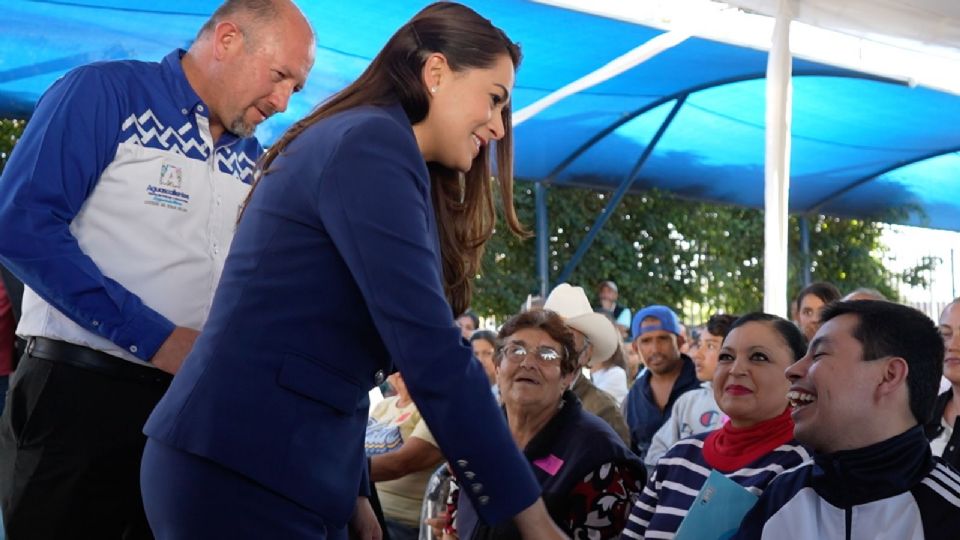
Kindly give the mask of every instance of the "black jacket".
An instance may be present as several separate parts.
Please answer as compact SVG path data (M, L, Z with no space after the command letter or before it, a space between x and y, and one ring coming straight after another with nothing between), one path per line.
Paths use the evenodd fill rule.
M946 406L953 397L952 387L939 396L936 402L933 416L929 422L924 426L924 431L927 439L931 441L940 436L944 429L941 420L943 416ZM940 457L955 468L960 469L960 429L956 429L960 426L960 415L953 420L954 430L950 439L944 449L943 453Z

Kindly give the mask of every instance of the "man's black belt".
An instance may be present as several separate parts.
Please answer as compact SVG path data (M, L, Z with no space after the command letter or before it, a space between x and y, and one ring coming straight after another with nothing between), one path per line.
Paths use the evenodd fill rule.
M130 381L153 384L169 384L172 380L172 375L156 368L140 365L106 353L86 347L43 337L30 337L27 344L27 354L33 357L55 362L63 363L116 378Z

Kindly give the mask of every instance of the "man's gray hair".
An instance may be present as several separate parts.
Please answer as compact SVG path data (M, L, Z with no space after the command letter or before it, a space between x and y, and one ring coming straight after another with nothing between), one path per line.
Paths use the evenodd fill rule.
M852 291L841 299L843 301L848 301L853 299L862 300L868 300L889 301L886 296L876 289L867 287L861 287Z

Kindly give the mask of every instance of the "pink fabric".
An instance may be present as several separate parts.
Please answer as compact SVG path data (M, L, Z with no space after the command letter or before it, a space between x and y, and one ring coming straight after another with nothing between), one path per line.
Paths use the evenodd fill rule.
M552 454L548 456L534 461L533 464L546 472L552 476L555 476L565 462Z

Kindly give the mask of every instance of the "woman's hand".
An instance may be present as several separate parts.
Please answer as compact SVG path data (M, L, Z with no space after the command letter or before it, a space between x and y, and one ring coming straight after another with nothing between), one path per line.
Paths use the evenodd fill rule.
M438 539L443 538L444 535L443 531L449 524L449 517L447 513L423 520L426 526L430 527L433 537Z
M429 518L424 521L425 524L431 528L433 538L440 540L458 540L459 538L455 532L446 532L450 523L449 513L444 513L433 518Z
M378 522L376 516L368 499L362 496L357 498L357 501L354 513L350 520L349 526L350 530L350 538L358 540L382 540L382 531Z
M533 504L515 516L514 520L524 540L570 540L552 520L547 512L542 499L538 498Z

